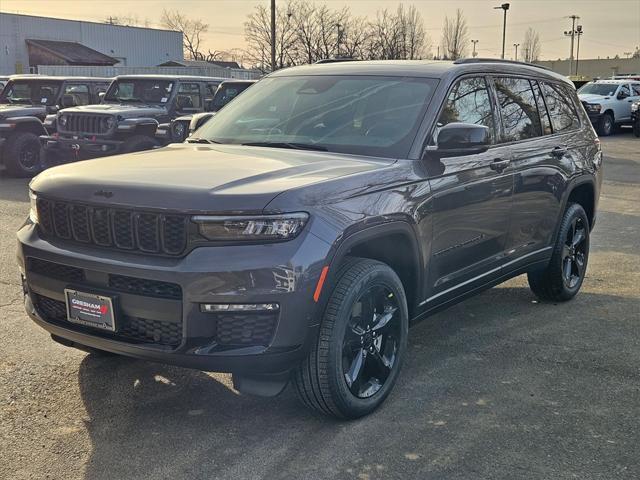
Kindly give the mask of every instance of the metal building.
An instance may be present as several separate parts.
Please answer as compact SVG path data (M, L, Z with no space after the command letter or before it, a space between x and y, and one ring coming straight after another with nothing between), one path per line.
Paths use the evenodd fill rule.
M47 45L54 45L58 42L68 42L85 47L85 51L95 50L94 59L99 53L116 60L118 66L155 66L170 60L183 60L182 32L147 28L119 26L103 23L60 19L8 13L0 13L0 75L8 75L18 73L37 73L37 62L41 62L43 57L42 52L38 55L34 55L33 43L43 46L43 42L34 42L40 40L54 41ZM65 61L66 55L50 51L52 60L47 64L73 64ZM82 65L82 58L79 63L73 63ZM77 51L83 50L78 46Z

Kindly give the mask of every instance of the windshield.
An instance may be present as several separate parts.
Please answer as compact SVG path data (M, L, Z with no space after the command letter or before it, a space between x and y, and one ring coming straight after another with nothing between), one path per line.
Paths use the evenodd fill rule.
M169 100L174 87L174 81L160 80L138 79L133 80L129 79L115 80L110 86L104 98L103 102L132 103L161 104L166 104Z
M317 75L265 78L230 103L193 135L196 139L219 143L322 150L380 157L401 157L407 154L438 80L423 78L368 76L333 76Z
M212 111L217 111L219 110L247 88L251 85L249 84L226 84L222 83L218 88L215 93L213 100L213 106Z
M606 96L613 96L619 85L618 84L596 83L591 83L585 85L577 91L580 94L592 94Z
M58 98L58 95L62 82L17 80L19 81L11 81L7 84L0 97L0 103L26 104L33 105L45 105L50 106L55 105Z

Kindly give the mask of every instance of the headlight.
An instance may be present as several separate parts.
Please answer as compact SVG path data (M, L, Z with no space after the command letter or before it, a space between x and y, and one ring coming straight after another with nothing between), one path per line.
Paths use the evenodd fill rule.
M174 122L172 126L172 135L173 139L179 141L183 141L185 138L185 134L186 130L184 122Z
M636 103L632 103L631 107L631 111L638 111L640 108L640 102L634 102Z
M587 111L591 112L598 113L601 111L601 105L597 104L585 104Z
M201 235L210 240L219 241L248 241L271 240L284 240L291 239L298 235L308 219L307 213L300 212L277 215L270 215L246 217L242 216L199 216L193 217L193 221L197 223Z
M67 116L63 114L58 117L58 123L62 126L64 127L67 123Z
M37 202L37 197L35 193L29 190L30 206L29 217L30 221L36 224L38 223Z

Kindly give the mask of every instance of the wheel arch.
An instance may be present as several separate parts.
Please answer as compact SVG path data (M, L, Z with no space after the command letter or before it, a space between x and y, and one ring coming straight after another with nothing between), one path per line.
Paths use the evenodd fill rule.
M423 279L423 263L421 250L413 227L407 222L401 220L362 229L348 236L339 243L329 264L329 269L320 304L323 310L330 293L338 280L336 275L342 262L349 256L378 260L390 266L396 273L402 282L407 298L407 303L410 319L414 316L419 303L418 298Z
M14 123L15 126L13 130L14 133L26 133L24 132L32 133L38 136L47 134L46 130L39 118L27 116L25 117L15 117L6 119L4 123Z
M565 195L565 199L563 203L562 216L570 203L577 203L581 205L586 212L589 223L590 230L593 228L595 216L596 204L596 191L594 179L587 177L580 177L571 182Z

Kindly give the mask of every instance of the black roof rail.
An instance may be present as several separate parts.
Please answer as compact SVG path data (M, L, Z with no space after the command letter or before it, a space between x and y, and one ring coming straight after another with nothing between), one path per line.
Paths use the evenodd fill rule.
M315 64L322 64L333 63L344 62L355 61L357 60L352 57L336 57L332 58L327 58L316 61Z
M523 65L542 69L546 70L551 71L551 69L545 66L540 65L532 63L510 60L503 59L485 58L463 58L454 61L453 64L463 64L486 63L502 63L518 65Z

